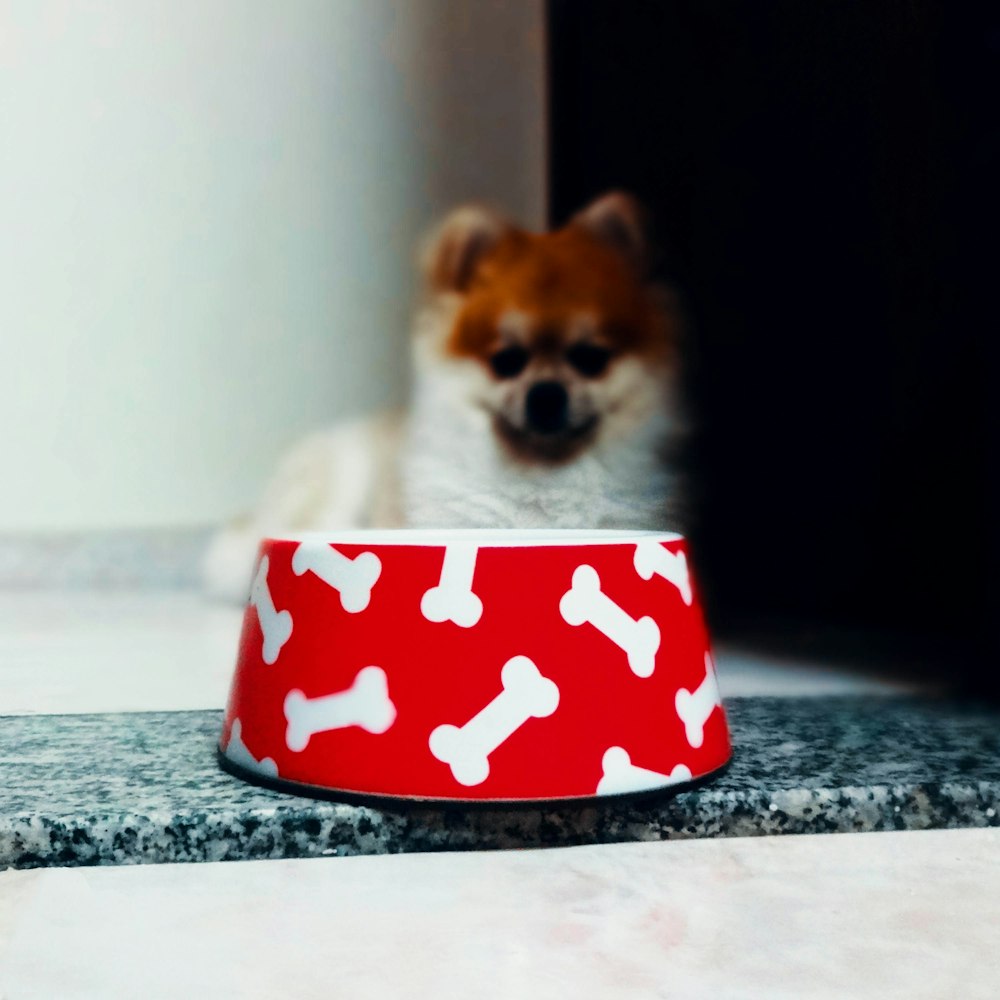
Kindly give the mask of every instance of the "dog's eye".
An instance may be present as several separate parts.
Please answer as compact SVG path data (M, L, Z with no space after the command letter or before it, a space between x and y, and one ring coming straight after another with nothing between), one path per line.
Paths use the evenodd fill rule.
M573 346L568 350L566 357L570 364L581 374L587 377L596 377L602 374L607 367L611 357L611 353L608 349L594 344L581 343Z
M490 365L495 375L500 378L512 378L518 376L527 366L529 359L529 352L523 347L514 345L504 348L490 357Z

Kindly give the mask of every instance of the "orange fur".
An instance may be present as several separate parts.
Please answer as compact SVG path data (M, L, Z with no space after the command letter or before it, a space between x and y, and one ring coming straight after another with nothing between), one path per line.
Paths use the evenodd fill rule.
M456 356L474 357L486 361L499 345L499 320L504 313L515 309L529 319L525 343L535 354L558 354L576 338L574 320L581 315L591 317L596 325L590 341L609 348L615 355L629 354L655 361L665 361L672 351L675 329L668 309L624 255L579 224L572 223L555 232L538 235L514 228L504 233L478 263L446 344L446 351Z

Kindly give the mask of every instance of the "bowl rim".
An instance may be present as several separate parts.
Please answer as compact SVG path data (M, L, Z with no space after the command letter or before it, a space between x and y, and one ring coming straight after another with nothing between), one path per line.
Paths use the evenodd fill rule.
M355 529L296 532L264 535L261 544L282 543L331 545L335 544L408 547L421 546L439 547L457 543L474 544L482 548L526 548L607 545L637 545L643 542L674 543L686 540L682 534L670 531L615 529L556 529L534 528L529 529L429 528L400 528L396 529Z

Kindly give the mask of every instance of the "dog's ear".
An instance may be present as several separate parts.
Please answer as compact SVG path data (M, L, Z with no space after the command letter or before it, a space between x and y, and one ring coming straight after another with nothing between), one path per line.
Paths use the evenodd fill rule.
M428 286L435 292L466 292L471 284L480 263L505 235L513 231L511 224L491 209L475 205L468 205L453 210L429 236L421 250L421 264Z
M649 251L646 213L638 201L630 195L622 192L611 192L597 199L573 217L571 224L581 227L622 255L638 274L645 275L649 265Z

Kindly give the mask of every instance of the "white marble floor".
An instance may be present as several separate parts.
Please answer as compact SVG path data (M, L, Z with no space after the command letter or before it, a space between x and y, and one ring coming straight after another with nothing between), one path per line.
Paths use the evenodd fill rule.
M242 613L239 609L208 603L198 593L181 591L0 591L0 715L221 708L225 701L235 657ZM898 684L853 674L834 665L775 660L741 649L722 646L716 651L720 682L724 696L767 694L805 696L898 690Z
M255 1000L346 997L518 998L725 998L898 1000L994 998L1000 967L1000 830L971 830L643 843L539 851L366 857L325 860L0 872L0 997L124 1000L220 995Z

